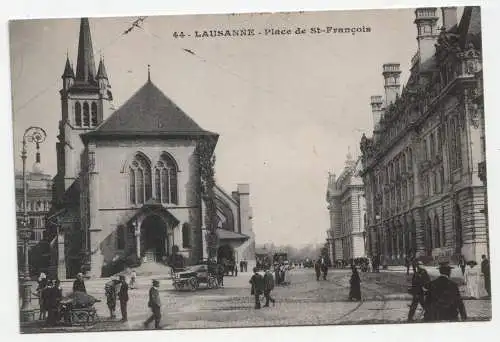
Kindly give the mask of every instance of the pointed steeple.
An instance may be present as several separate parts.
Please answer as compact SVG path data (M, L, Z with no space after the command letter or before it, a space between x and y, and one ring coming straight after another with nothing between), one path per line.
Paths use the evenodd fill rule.
M69 59L69 58L68 54L67 57L66 62L64 70L62 77L63 78L74 78L75 76L74 71Z
M104 60L101 56L100 62L98 67L97 78L98 79L105 79L107 80L108 78L106 70L104 63Z
M95 81L96 72L94 56L89 22L88 18L82 18L80 24L79 43L78 48L78 52L76 72L76 80L78 81L87 83Z

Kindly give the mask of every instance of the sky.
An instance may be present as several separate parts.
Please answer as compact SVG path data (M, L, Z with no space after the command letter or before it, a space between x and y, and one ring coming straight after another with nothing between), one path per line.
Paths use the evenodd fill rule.
M370 95L384 95L382 63L401 62L402 81L407 79L410 60L417 48L413 9L367 11L340 11L304 13L148 17L142 27L126 35L122 34L137 17L91 18L90 22L96 62L103 56L117 109L147 81L147 65L151 64L151 79L159 88L203 128L221 134L216 150L216 180L228 192L234 191L238 183L249 183L253 210L253 223L257 243L291 244L295 246L324 242L329 224L327 204L325 200L328 172L342 172L348 148L355 157L359 155L359 143L362 133L371 134L372 126ZM55 150L58 122L61 116L59 91L62 85L61 77L67 53L75 68L78 42L79 19L14 21L10 26L10 46L15 168L21 169L20 150L23 131L30 125L39 125L47 131L48 137L41 147L43 169L50 174L56 173L56 155ZM344 34L315 34L219 38L173 38L173 32L192 33L196 30L252 28L259 32L268 29L327 27L371 27L370 33ZM34 149L31 145L28 166L34 162Z

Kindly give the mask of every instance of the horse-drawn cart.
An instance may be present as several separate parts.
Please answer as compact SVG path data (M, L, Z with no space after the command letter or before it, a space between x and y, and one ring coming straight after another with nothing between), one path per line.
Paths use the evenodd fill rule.
M94 324L97 321L98 317L94 304L101 301L83 292L75 292L60 300L59 316L65 324L74 325L81 325L85 326Z
M217 279L213 273L209 271L209 266L204 264L189 267L186 269L178 269L176 270L172 269L172 277L173 285L176 290L185 290L196 291L199 287L200 283L204 283L208 289L218 288L219 286Z

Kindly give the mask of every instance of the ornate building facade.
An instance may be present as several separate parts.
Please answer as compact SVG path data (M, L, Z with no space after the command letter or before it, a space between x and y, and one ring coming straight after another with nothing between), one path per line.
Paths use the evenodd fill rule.
M456 7L441 8L443 28L437 30L438 8L419 8L415 10L418 50L411 62L410 77L401 92L399 78L400 74L399 63L383 64L385 96L372 96L371 102L374 125L373 137L362 136L361 143L363 166L362 174L367 200L367 219L369 242L369 255L382 257L388 263L402 263L406 254L414 254L429 262L443 256L455 260L461 253L468 260L480 260L481 254L486 254L488 247L487 220L485 214L486 188L481 179L480 167L485 160L484 143L484 118L480 99L482 94L481 21L479 7L466 7L459 22Z
M366 256L366 235L365 228L366 210L363 181L360 175L362 165L361 158L354 160L349 152L346 161L345 168L338 177L334 174L329 175L327 194L326 198L330 217L330 228L327 232L328 237L327 241L330 260L333 262L341 260L350 261L348 260Z
M54 179L55 193L55 208L49 218L54 227L52 233L57 241L57 271L59 279L71 277L82 270L92 277L100 277L119 271L117 265L126 264L128 260L161 263L179 252L189 264L197 263L207 258L207 195L203 191L203 165L210 165L219 135L202 129L152 82L149 71L145 84L117 110L113 109L111 86L103 60L95 67L89 19L82 18L80 25L76 73L68 56L62 77L63 86L60 92L62 109L57 146L57 174ZM217 185L214 190L216 209L216 239L224 258L239 258L254 259L254 238L251 218L250 193L248 184L240 184L237 191L229 196Z

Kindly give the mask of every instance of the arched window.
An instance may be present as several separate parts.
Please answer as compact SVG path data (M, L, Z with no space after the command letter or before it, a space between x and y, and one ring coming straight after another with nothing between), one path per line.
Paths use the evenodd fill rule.
M94 102L92 102L91 109L91 126L95 127L96 125L97 127L97 104Z
M184 223L182 227L182 242L183 248L189 248L191 247L191 243L190 234L191 236L190 226L188 223Z
M152 196L151 168L150 164L146 157L141 154L137 154L131 164L129 171L129 179L130 199L131 203L136 204L142 204L149 200Z
M75 126L80 127L82 126L82 113L81 104L78 102L76 102L75 105Z
M441 235L439 221L437 214L434 219L434 239L436 247L441 247Z
M90 125L90 119L89 106L87 102L86 101L83 105L83 126L85 127L89 127Z
M178 170L177 165L174 159L167 153L163 153L160 159L155 168L155 188L156 192L155 194L157 199L164 203L178 204L178 193L177 176Z

